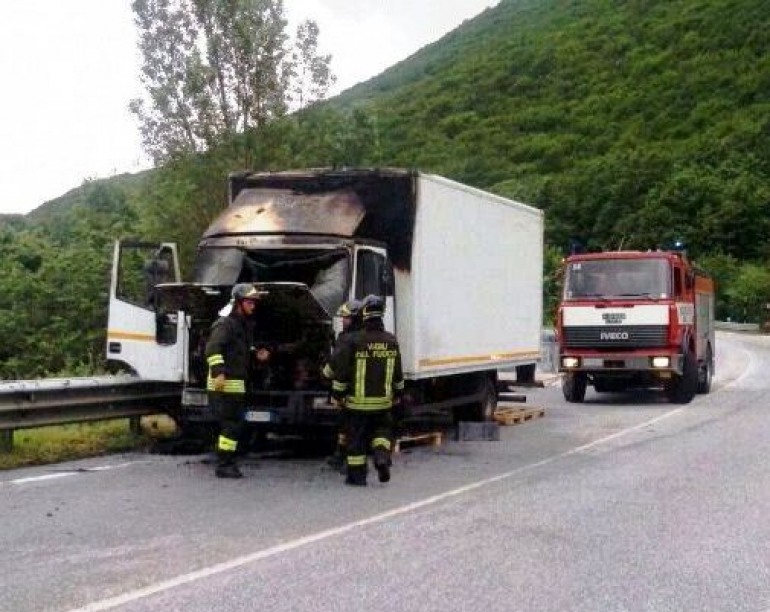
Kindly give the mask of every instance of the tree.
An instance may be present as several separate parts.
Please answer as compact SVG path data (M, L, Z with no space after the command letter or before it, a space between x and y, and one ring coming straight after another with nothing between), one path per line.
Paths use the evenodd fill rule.
M287 34L282 0L133 0L132 6L140 36L139 48L143 59L141 78L147 93L146 98L133 100L129 107L139 120L144 147L158 164L180 154L202 152L225 138L260 128L273 119L285 114L293 96L300 92L301 106L323 98L333 78L329 70L330 56L317 55L318 26L308 20L298 28L295 53L291 53L291 43Z
M324 98L328 89L336 80L329 67L331 59L331 55L319 55L318 48L319 28L315 22L306 20L297 27L296 40L296 46L292 56L292 62L293 66L292 75L291 101L293 106L299 109L304 108L313 102Z

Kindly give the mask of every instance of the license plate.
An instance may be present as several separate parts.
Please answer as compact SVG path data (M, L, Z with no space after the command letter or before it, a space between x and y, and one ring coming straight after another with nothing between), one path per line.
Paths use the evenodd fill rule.
M272 413L268 411L258 411L250 410L246 411L244 419L248 422L261 422L259 423L270 422L272 419Z
M600 367L604 365L603 359L595 358L583 358L583 366L588 367Z

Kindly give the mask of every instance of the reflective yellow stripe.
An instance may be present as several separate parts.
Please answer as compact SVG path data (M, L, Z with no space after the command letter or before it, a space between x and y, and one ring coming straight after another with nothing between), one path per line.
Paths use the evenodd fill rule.
M392 403L390 400L380 401L376 403L366 403L360 404L355 401L349 397L346 403L346 409L366 411L371 410L381 410L388 409L392 407Z
M107 335L108 340L112 341L115 340L130 340L156 342L156 336L153 334L147 334L114 330L108 330Z
M347 465L352 466L359 466L366 465L366 455L347 455Z
M223 355L219 354L212 354L207 358L207 362L210 367L215 365L219 365L224 364L224 360Z
M322 370L322 374L327 378L329 379L333 379L334 377L334 373L332 369L329 364L326 364Z
M225 379L225 383L224 388L220 391L227 393L245 393L245 381L236 379ZM216 391L213 378L209 377L207 380L207 391Z
M356 358L356 370L354 396L361 397L365 395L366 358Z
M395 365L395 358L389 357L386 362L386 366L385 383L384 391L386 395L390 396L392 392L391 388L392 384L393 377Z
M371 404L381 404L390 401L390 396L364 397L352 396L347 399L358 404L366 405Z
M345 391L348 387L347 383L342 382L335 380L332 383L332 389L336 391Z
M445 365L459 365L474 362L497 362L512 359L540 359L540 352L529 350L522 350L513 352L484 355L464 356L457 356L442 358L424 359L420 360L418 365L421 367L433 367Z
M226 379L224 388L224 392L237 393L245 393L245 381L241 380L233 379Z
M233 452L237 450L237 441L226 437L224 435L220 435L218 439L218 450L229 452Z
M372 442L372 448L383 448L390 451L391 445L391 441L386 438L374 438Z
M399 390L403 390L405 388L405 384L403 380L398 382L393 385L395 389Z

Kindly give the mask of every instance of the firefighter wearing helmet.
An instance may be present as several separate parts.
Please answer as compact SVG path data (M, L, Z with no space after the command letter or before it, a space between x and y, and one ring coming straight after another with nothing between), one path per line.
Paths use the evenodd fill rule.
M246 404L246 381L251 352L251 339L253 335L253 325L250 319L256 308L256 304L262 293L249 283L238 283L231 289L232 307L228 315L221 317L213 324L205 351L208 368L207 389L211 406L219 417L219 434L216 447L217 457L216 476L222 478L240 478L242 474L236 462L236 453L239 441L243 436L243 415Z
M390 474L393 427L392 409L395 402L400 402L404 387L400 350L396 337L384 329L383 319L385 304L380 296L369 295L363 301L359 312L360 328L342 337L336 348L325 372L332 380L332 397L346 409L346 485L363 486L367 484L367 453L371 448L374 458L374 464L380 482L389 482Z
M337 344L344 341L345 337L357 330L360 326L360 317L361 301L355 299L351 299L340 306L335 315L341 318L342 325L342 329L337 339ZM346 419L347 413L341 405L339 416L337 437L335 450L327 459L328 465L336 470L342 470L345 466L345 461L347 437L346 436L347 424ZM322 374L330 381L333 377L333 373L329 364L327 363L322 370Z

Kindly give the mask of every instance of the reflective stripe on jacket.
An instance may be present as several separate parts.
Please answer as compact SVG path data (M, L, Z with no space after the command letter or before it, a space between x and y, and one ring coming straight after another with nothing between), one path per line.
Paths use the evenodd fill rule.
M332 390L335 395L345 395L346 408L356 410L379 410L392 408L394 394L404 389L400 350L395 336L383 330L364 328L348 335L338 345L323 372L332 379Z
M228 316L219 318L212 326L210 335L206 345L205 353L208 366L207 391L214 391L214 379L221 374L225 374L225 385L222 391L226 393L246 393L245 385L250 359L250 351L252 330L247 321L234 309Z

